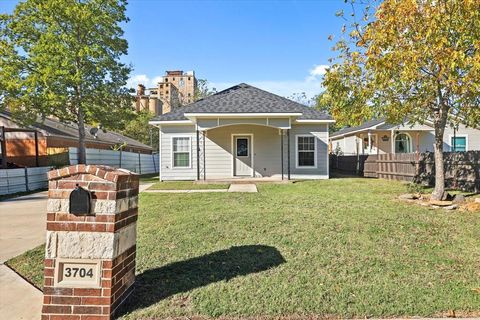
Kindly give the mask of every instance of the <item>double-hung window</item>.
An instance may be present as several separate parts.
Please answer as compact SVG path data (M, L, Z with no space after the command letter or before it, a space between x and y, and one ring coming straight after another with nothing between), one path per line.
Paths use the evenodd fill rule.
M296 139L297 161L296 163L298 168L306 167L304 168L312 167L316 167L316 146L315 137L310 135L305 135L303 136L297 136Z
M173 168L190 168L191 156L191 137L172 137L172 158Z
M451 145L451 151L456 152L462 152L467 151L467 136L451 136L451 141L450 147Z

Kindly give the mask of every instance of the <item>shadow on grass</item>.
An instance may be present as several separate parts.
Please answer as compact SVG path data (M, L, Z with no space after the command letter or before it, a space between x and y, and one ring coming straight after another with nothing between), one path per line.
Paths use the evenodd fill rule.
M228 281L233 278L253 273L264 271L277 266L285 262L285 260L278 250L274 247L262 245L247 245L233 247L190 259L173 263L157 268L148 270L137 276L133 293L122 307L118 311L117 317L138 309L147 307L156 303L161 300L178 293L187 292L193 289L224 280Z

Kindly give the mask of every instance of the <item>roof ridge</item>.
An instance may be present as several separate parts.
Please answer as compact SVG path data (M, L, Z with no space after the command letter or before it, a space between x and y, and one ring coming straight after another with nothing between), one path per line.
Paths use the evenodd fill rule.
M308 106L290 99L245 83L241 83L235 85L183 107L178 107L173 109L169 112L154 118L153 121L185 120L185 114L198 112L199 113L264 113L295 112L302 113L302 117L306 119L323 119L330 120L331 118L327 112L318 110L312 106Z

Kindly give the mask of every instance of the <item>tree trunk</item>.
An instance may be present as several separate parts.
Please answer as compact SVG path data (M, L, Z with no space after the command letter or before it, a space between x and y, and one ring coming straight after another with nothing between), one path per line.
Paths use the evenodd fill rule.
M435 173L435 187L432 196L432 200L442 200L445 189L444 161L443 154L443 140L447 117L448 111L443 108L434 115L435 140L434 149Z
M81 106L78 110L78 128L79 138L78 143L79 141L78 150L78 164L86 164L86 158L85 137L85 130L84 115Z

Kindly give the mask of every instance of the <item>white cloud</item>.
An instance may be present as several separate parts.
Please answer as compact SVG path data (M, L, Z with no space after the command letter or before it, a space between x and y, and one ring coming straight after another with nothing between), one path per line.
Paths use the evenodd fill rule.
M157 86L158 83L162 81L162 76L157 76L153 78L151 82L151 86Z
M143 74L139 74L141 75L135 75L129 78L127 82L127 88L134 88L136 89L138 84L142 84L146 86L147 88L152 87L156 87L157 83L161 81L162 76L156 76L150 79L147 75Z
M314 76L315 77L319 76L324 75L329 67L328 65L314 65L314 68L310 70L310 76Z
M285 97L289 97L295 94L299 94L304 92L308 99L312 98L323 91L322 83L322 75L326 73L326 69L330 66L326 65L314 65L307 76L302 80L280 80L276 81L272 80L247 82L248 84ZM209 82L210 88L215 88L220 91L239 83L217 82Z
M131 77L127 80L127 88L132 88L136 89L138 84L142 84L148 86L150 81L150 80L147 75L143 74L141 75L135 75Z

